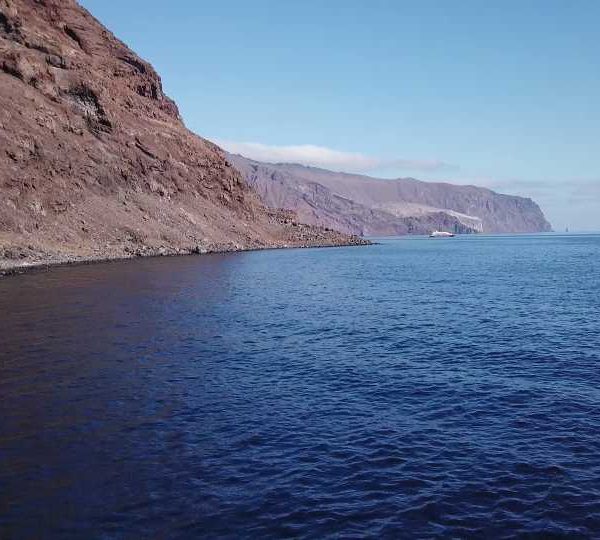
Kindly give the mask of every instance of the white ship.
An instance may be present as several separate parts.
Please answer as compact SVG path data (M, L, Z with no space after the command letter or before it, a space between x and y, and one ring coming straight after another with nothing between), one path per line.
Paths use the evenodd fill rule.
M449 232L445 231L433 231L430 235L430 237L434 238L435 237L453 237L455 236L454 233Z

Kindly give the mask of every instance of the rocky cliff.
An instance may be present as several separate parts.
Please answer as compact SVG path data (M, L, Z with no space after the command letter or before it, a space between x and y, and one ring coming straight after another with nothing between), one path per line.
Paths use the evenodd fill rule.
M161 81L154 68L134 53L73 0L0 0L0 268L40 263L160 254L306 245L336 245L362 242L331 231L300 225L292 214L266 209L217 146L186 130L175 103L163 93Z
M482 232L541 232L552 230L538 205L531 199L500 194L481 187L425 182L409 178L390 180L336 172L293 164L270 164L253 161L238 155L230 155L229 159L268 205L274 208L287 208L295 211L303 221L334 228L348 233L377 236L408 234L427 234L434 230L449 230L459 233Z

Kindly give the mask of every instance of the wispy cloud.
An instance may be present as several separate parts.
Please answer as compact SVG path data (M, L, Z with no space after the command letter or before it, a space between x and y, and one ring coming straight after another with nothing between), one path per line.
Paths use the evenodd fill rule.
M392 168L397 169L428 172L442 170L456 170L458 167L437 160L403 159L387 159L358 153L346 152L315 145L296 145L282 146L268 145L252 142L240 142L217 140L216 143L230 153L239 154L254 160L273 163L282 162L295 163L348 172L367 172L382 169Z

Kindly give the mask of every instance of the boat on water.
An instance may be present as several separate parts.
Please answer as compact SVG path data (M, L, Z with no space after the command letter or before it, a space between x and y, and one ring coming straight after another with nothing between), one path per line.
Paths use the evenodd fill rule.
M431 238L440 237L453 237L455 236L454 233L449 232L445 231L434 231L429 235Z

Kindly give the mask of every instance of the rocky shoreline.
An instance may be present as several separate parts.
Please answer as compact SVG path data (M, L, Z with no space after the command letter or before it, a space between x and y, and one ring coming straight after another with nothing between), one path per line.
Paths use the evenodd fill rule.
M188 256L247 252L286 249L308 249L350 247L362 247L375 244L367 240L361 239L358 243L334 244L324 244L289 246L278 246L234 249L226 248L200 251L194 250L160 250L156 252L148 252L140 254L101 258L58 258L45 261L28 260L21 262L13 262L5 259L0 261L0 277L6 277L41 271L46 271L57 267L87 265L126 261L142 258Z
M245 246L233 243L213 244L183 247L164 246L156 247L140 247L123 251L105 252L83 255L59 253L37 252L33 246L21 247L15 246L3 247L0 241L0 276L8 276L46 270L60 266L68 266L92 264L130 260L149 257L169 257L256 251L279 249L299 249L314 248L355 247L372 245L373 242L357 236L349 236L324 228L310 226L295 222L287 223L288 228L295 231L295 238L290 233L290 239L286 242L281 241L263 245L259 243Z

